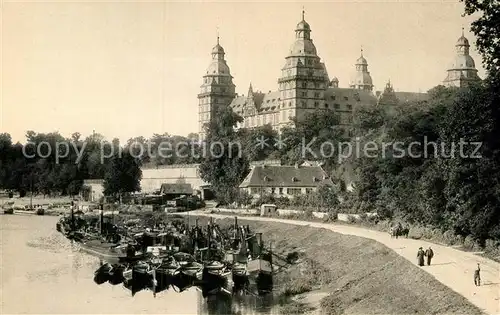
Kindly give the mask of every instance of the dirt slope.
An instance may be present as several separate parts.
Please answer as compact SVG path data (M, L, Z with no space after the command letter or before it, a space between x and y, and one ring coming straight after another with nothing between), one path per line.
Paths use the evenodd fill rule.
M331 303L349 306L342 314L476 314L466 300L444 288L443 284L461 295L489 315L500 314L500 264L488 259L469 253L423 241L407 239L391 239L389 234L356 227L312 222L260 217L243 217L239 220L287 223L289 227L259 223L262 228L268 229L269 234L300 243L299 237L308 237L307 244L316 244L307 253L321 262L331 270L334 275L344 274L341 278L336 278L334 282L341 293L329 298ZM421 246L425 248L431 245L436 255L430 267L415 267L417 249ZM474 286L472 275L477 263L481 263L481 276L483 285L479 287ZM328 231L358 236L374 240L382 244L363 239L342 237ZM308 232L295 225L326 229L321 231L315 230ZM229 218L234 216L209 214L217 218ZM361 272L357 277L355 272ZM363 267L354 269L358 265Z

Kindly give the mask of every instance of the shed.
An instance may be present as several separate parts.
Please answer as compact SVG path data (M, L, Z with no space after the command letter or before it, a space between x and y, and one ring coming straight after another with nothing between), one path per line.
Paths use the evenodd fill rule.
M164 200L171 200L181 196L188 196L193 195L194 192L192 187L191 184L171 184L165 183L161 185L160 193L163 197Z
M271 216L276 214L277 212L277 206L273 204L262 204L261 207L261 216Z

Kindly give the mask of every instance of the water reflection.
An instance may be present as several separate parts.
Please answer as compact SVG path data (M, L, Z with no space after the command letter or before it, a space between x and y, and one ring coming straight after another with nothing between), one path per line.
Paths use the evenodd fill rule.
M129 290L132 297L140 292L144 291L154 298L157 297L162 298L160 293L171 290L179 293L179 281L176 277L183 274L172 275L174 274L166 275L157 272L154 278L145 268L145 272L137 271L134 269L137 265L132 268L119 264L112 264L99 259L99 263L95 271L93 281L99 286L115 286L122 283L123 288ZM202 283L195 286L197 291L198 314L236 315L237 314L271 314L273 303L273 298L271 294L261 296L255 295L250 292L244 294L240 293L231 295L220 291L216 293L207 294ZM193 284L188 284L186 288L194 286ZM128 269L129 275L125 276Z
M273 314L273 300L272 295L260 296L245 295L243 296L215 295L209 297L206 299L201 301L201 306L199 310L199 314L208 315L231 315L254 314Z
M144 290L131 297L130 291L119 285L104 284L99 286L94 283L94 271L100 267L99 259L81 252L77 243L72 243L54 229L58 218L46 216L24 216L20 215L8 216L0 215L0 252L2 259L0 266L0 278L2 282L0 286L0 314L30 313L39 314L207 314L223 315L228 314L274 314L272 297L260 297L249 295L240 297L216 296L205 300L199 291L194 288L178 293L171 290L160 292L155 298L151 291Z

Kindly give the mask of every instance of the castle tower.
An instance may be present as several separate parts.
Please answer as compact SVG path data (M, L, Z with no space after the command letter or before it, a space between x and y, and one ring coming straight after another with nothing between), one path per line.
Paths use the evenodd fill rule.
M251 83L250 83L244 108L243 111L245 117L257 115L257 109L254 98L254 93L253 88Z
M473 59L469 54L469 49L470 47L468 39L464 35L462 27L462 36L458 40L455 46L456 48L456 55L454 60L451 66L447 71L447 76L443 82L444 85L448 87L466 87L469 83L480 80L479 76L477 74L477 70L475 67L475 63Z
M292 45L284 66L282 70L281 76L278 80L280 96L279 111L279 120L280 128L285 125L290 123L289 117L295 117L300 120L304 117L305 113L317 110L324 107L324 93L330 83L325 65L317 54L316 48L311 38L311 28L304 18L304 11L302 11L302 19L297 25L295 32L295 41Z
M201 86L201 91L198 95L199 103L199 134L201 140L205 139L204 125L210 121L214 115L218 107L224 106L228 106L235 97L235 86L232 81L233 77L231 76L230 71L225 59L225 53L223 48L219 43L219 37L217 37L217 44L212 50L212 61L208 68L206 73L203 77L203 83Z
M363 49L361 49L361 56L357 60L355 65L356 71L350 82L350 88L363 90L372 91L373 87L372 80L371 76L368 70L368 64L366 60L363 55Z
M399 104L399 101L396 95L393 87L390 81L391 80L389 80L385 87L383 92L382 92L378 98L378 102L377 100L378 105L385 106L395 106Z

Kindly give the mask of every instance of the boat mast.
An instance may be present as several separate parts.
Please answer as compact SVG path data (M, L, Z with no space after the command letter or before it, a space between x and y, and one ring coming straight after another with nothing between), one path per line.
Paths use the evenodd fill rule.
M273 256L272 245L272 241L270 241L269 257L269 261L271 269L271 275L273 272Z
M102 208L100 211L100 231L101 235L103 235L103 231L104 215L104 211Z
M74 201L72 201L71 204L71 209L70 207L71 215L71 230L73 231L75 229L74 218Z
M210 221L207 226L208 240L207 257L207 261L211 260L210 259L210 253L211 241L212 219L213 219L211 216Z
M33 173L31 173L30 180L30 192L31 190L30 195L30 210L34 209L33 208L32 200L33 194Z

